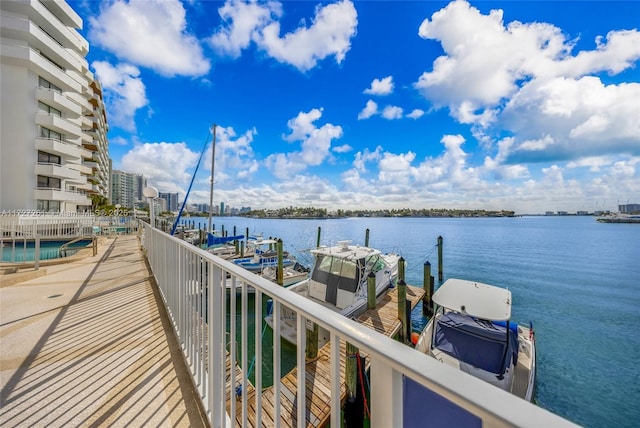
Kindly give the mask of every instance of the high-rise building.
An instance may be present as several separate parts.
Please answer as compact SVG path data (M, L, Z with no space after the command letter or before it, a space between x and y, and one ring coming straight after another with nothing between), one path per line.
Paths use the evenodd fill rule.
M178 202L178 198L179 194L177 193L166 193L160 192L159 194L159 198L166 200L166 210L169 211L178 211L179 206Z
M65 1L26 1L4 0L0 2L1 21L0 28L0 90L2 107L0 111L0 210L23 209L76 212L91 210L93 195L108 198L110 165L106 133L108 128L100 84L89 69L85 57L89 48L88 43L76 30L82 28L82 20Z
M114 205L119 204L123 207L132 208L142 201L146 201L143 195L140 199L138 195L142 195L142 191L146 185L147 180L140 174L132 173L119 170L113 170L111 174L111 204Z

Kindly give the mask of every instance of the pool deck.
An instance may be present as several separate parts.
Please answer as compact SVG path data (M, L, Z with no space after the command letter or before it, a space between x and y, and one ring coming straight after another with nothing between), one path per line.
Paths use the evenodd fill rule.
M207 425L177 343L141 250L138 237L134 235L122 235L104 240L97 255L76 259L66 264L47 266L45 275L15 282L6 280L0 287L0 427L43 426L52 427L107 426L202 427Z

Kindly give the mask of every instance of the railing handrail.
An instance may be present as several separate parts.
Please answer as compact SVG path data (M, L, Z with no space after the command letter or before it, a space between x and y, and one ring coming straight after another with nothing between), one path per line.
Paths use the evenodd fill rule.
M274 305L283 305L295 311L302 319L314 322L328 330L333 344L340 340L344 340L364 350L371 360L371 371L377 370L377 387L373 382L376 376L372 375L371 397L383 403L395 403L371 408L382 417L372 420L372 426L382 426L402 420L402 386L402 377L406 376L431 391L463 408L481 419L486 426L525 426L533 421L544 426L571 426L571 423L547 411L460 371L446 366L420 352L398 342L250 272L241 267L167 234L144 223L143 243L168 311L172 316L175 331L183 342L182 348L187 361L191 361L195 384L201 386L205 362L196 363L192 360L198 357L197 353L188 355L188 342L201 339L191 339L184 333L188 330L180 324L185 312L193 308L177 306L189 298L184 297L173 299L180 290L181 282L195 281L190 277L179 278L180 270L187 270L178 259L190 260L198 256L208 267L209 275L214 271L228 274L233 280L240 281L239 289L250 286L255 288L257 295L267 294L274 301ZM225 376L214 371L207 374L204 384L224 387L222 391L212 390L213 398L207 394L207 388L201 388L201 399L210 416L212 426L217 426L220 421L214 412L225 407L225 383L219 380ZM217 314L218 320L224 319L224 307L209 307L215 303L216 287L225 287L226 280L218 283L215 276L206 276L215 280L208 285L207 314ZM217 333L210 333L215 343L209 345L209 355L225 355L214 346L227 346ZM298 346L298 373L304 372L304 349ZM380 384L385 374L389 375L395 387ZM339 408L340 397L332 397L332 409ZM243 336L240 344L244 346L252 338ZM211 329L217 320L209 318L208 322ZM339 392L340 388L332 385L330 390ZM332 416L332 423L338 421L338 416ZM274 375L278 374L274 364ZM274 389L277 396L279 386ZM305 422L299 420L298 427ZM333 356L339 355L332 349Z

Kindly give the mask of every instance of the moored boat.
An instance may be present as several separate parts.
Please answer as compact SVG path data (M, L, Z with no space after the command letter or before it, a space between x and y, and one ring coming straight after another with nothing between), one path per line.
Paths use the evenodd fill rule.
M433 301L439 307L417 340L416 349L448 365L470 374L528 401L533 401L535 392L536 360L534 331L531 324L527 327L511 322L511 292L506 289L477 282L458 279L448 279L433 295Z
M375 275L375 287L376 297L379 298L397 281L399 254L384 254L377 249L355 245L350 245L350 241L341 241L335 246L318 248L310 251L315 257L315 265L309 278L291 286L288 289L347 317L355 318L367 309L367 279L370 274ZM295 344L297 335L295 312L287 308L283 308L280 318L281 336L291 343ZM329 333L320 327L317 346L321 346L329 340ZM269 314L265 319L266 323L273 329L273 314Z

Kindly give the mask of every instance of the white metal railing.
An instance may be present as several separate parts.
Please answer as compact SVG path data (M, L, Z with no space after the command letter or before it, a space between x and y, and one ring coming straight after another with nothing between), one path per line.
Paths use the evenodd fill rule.
M233 388L228 392L225 383L228 376L231 386L240 385L245 392L249 381L246 369L238 379L232 364L228 374L225 364L228 351L232 362L237 360L237 346L241 350L240 367L248 367L248 343L255 343L255 420L262 420L262 327L262 297L267 296L273 300L274 338L273 345L273 379L280 379L282 351L279 338L281 307L291 308L297 313L298 343L305 343L305 327L307 320L316 323L330 331L331 353L330 369L331 375L331 426L341 427L340 379L344 376L340 369L340 341L349 342L366 353L371 362L370 405L372 427L396 427L409 426L402 407L410 397L403 387L403 382L414 381L422 391L437 399L422 401L416 410L427 422L432 411L443 402L471 416L478 426L572 426L569 422L549 412L457 370L443 365L419 352L308 300L246 270L144 223L142 240L149 262L189 368L212 427L236 426L235 413L239 411L242 426L248 425L248 402L244 397L238 404L233 397ZM296 352L297 382L297 397L305 397L305 348L298 345ZM248 287L255 288L255 326L253 334L248 332ZM273 382L275 427L280 426L282 386L280 382ZM306 426L305 400L296 399L298 427ZM226 319L236 320L239 315L241 322L239 333L235 322L231 322L227 333ZM231 398L229 415L226 411L226 398ZM240 298L240 314L235 307Z
M0 212L0 229L7 231L13 231L21 236L26 234L37 235L42 239L72 239L80 236L97 235L130 234L138 231L138 220L133 217L117 215L103 216L97 216L93 213L69 213L43 212L35 210L12 210ZM10 232L4 232L5 237L9 236Z
M0 259L0 263L8 262L12 264L20 263L25 265L33 263L34 270L38 270L40 262L40 235L22 231L18 231L11 229L5 229L0 226L0 251L2 255ZM32 241L33 243L33 261L27 255L27 249Z

